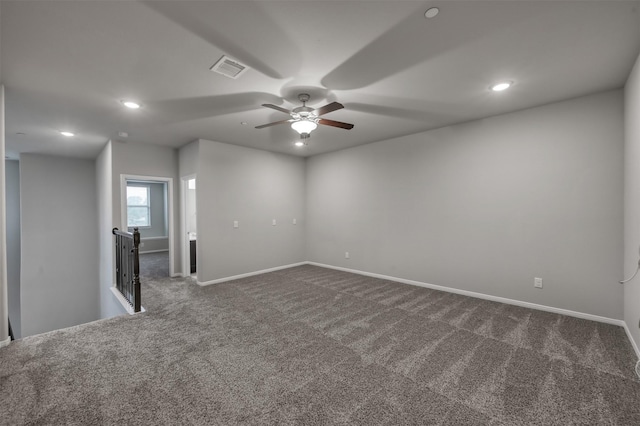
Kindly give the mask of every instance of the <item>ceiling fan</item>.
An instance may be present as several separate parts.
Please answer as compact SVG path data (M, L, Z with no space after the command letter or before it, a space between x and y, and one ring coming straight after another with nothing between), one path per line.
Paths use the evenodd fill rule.
M290 115L290 119L274 122L254 127L257 129L268 127L275 125L287 123L291 123L291 127L300 134L301 139L306 139L310 137L310 133L320 124L349 130L353 128L353 124L320 118L323 115L336 110L344 108L342 104L335 102L330 103L322 107L316 109L306 106L306 102L310 100L310 95L306 93L302 93L297 96L303 105L292 110L288 110L284 108L271 104L262 104L262 106L286 113Z

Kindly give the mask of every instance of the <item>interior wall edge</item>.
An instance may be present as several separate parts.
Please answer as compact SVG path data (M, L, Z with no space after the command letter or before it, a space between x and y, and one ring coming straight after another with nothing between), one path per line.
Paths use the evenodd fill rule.
M624 262L622 275L626 278L638 267L638 249L640 243L640 122L637 118L640 113L640 55L639 55L625 85L624 92L624 219L624 247L623 258ZM640 346L640 281L637 277L624 284L623 291L623 313L627 332L636 349ZM636 350L640 359L640 352Z

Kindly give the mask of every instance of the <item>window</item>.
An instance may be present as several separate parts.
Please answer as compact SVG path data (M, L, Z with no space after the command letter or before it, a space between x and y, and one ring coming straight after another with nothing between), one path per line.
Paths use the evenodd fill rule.
M127 186L127 227L150 227L150 189L148 185L137 185L135 186Z

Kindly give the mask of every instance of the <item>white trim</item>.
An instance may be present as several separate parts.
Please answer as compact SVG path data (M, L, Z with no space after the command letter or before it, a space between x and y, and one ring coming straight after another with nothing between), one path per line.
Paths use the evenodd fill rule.
M400 278L346 268L328 265L315 262L305 262L308 264L321 267L343 271L371 277L394 281L406 284L459 294L523 307L544 311L610 324L626 327L625 321L621 320L559 308L495 296L464 290L425 283L417 281Z
M172 276L175 274L174 269L174 250L173 246L174 236L174 212L173 189L173 178L167 177L142 176L138 175L121 174L120 177L121 184L120 188L121 210L121 218L120 222L123 229L128 229L126 226L127 222L126 193L127 180L154 182L161 182L165 183L167 188L165 204L166 206L166 214L165 219L168 225L169 269L169 275Z
M303 262L275 267L266 269L233 276L202 282L195 280L199 286L206 286L234 280L275 271L304 265L310 262Z
M180 227L181 231L182 263L182 272L181 276L185 278L191 276L190 267L190 240L187 234L187 228L186 207L187 199L188 181L192 179L197 179L197 174L191 174L181 177L180 198L180 210L181 220ZM197 195L196 196L196 212L197 210ZM196 253L196 264L198 257ZM196 229L197 227L197 219L196 217ZM197 194L197 188L195 193Z
M638 346L634 340L628 327L626 323L627 322L623 322L623 327L630 342L635 352L637 358L640 359L640 350Z
M153 237L141 237L141 241L157 240L168 239L168 236L157 236Z
M133 308L121 293L119 292L115 286L111 286L111 291L115 296L129 315L133 315L145 312L145 308L141 307L141 311L136 313Z
M9 336L8 338L2 341L0 341L0 348L7 346L11 343L11 339Z
M139 254L145 254L161 252L166 252L170 250L168 249L160 249L158 250L140 251L139 250Z

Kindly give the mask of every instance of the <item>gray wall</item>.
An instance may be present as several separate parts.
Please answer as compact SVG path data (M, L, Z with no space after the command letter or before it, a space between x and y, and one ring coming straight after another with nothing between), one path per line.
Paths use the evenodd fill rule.
M180 148L179 153L179 176L182 178L193 175L196 175L197 171L199 152L200 141L196 140Z
M621 91L613 91L313 157L307 161L307 256L310 261L392 276L618 319L622 318L622 288L617 282L622 266L622 228L623 100ZM534 277L543 277L543 290L533 288ZM351 259L345 259L345 251L350 251Z
M149 238L141 238L141 243L140 252L141 254L154 252L167 251L169 246L168 237L151 237Z
M112 173L113 195L112 200L113 228L126 229L126 224L121 224L121 203L120 178L121 174L131 175L173 178L174 208L172 212L175 236L173 246L174 250L174 273L178 274L181 270L180 253L181 253L178 235L180 229L179 224L179 210L178 153L176 149L146 144L127 144L114 141L112 145Z
M9 317L14 335L17 338L21 337L20 283L20 254L21 248L20 225L20 201L19 162L14 160L5 161L6 193L6 231L7 257L8 308Z
M638 264L640 241L640 94L640 57L639 57L625 86L625 143L624 212L625 219L624 228L624 276L630 276L636 268ZM628 283L624 284L624 319L631 334L637 350L640 345L640 331L639 327L640 315L640 275Z
M96 191L96 170L94 161L30 154L23 154L20 161L20 195L22 206L22 266L21 271L22 335L27 336L88 322L100 318L99 287L99 266L98 217Z
M197 206L198 254L198 281L203 282L260 270L305 261L304 222L305 160L301 158L204 140L200 140L198 153L196 202ZM233 229L233 220L239 221L239 228ZM297 219L297 225L292 224L293 218ZM277 222L276 226L271 225L274 218Z
M126 313L126 311L110 290L114 283L114 257L113 248L114 242L112 233L113 223L112 200L113 196L112 163L112 144L110 140L96 159L96 187L98 211L99 247L99 265L100 285L99 289L100 313L100 318L108 318Z

